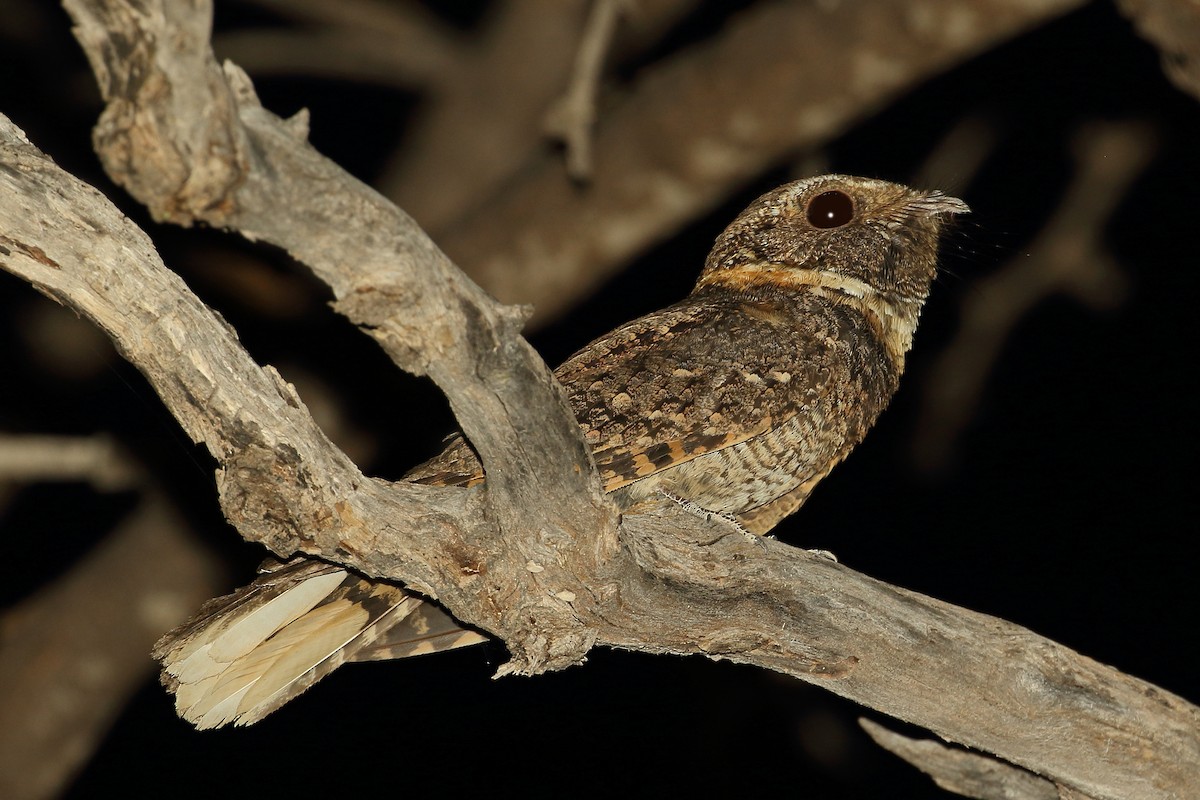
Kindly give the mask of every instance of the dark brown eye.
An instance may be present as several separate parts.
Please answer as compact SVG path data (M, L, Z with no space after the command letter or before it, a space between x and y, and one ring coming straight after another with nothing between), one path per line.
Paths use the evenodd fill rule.
M854 214L854 205L852 200L846 193L836 190L830 190L817 195L809 201L806 212L807 219L815 228L828 229L842 226L852 221Z

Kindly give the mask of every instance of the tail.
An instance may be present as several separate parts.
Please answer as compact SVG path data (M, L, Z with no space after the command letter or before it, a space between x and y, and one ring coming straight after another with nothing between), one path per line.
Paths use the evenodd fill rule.
M271 566L256 581L230 595L209 601L192 620L163 637L155 646L154 657L163 663L162 681L176 696L176 711L202 730L229 724L246 725L260 720L345 662L390 659L441 651L486 641L483 635L462 628L439 608L393 584L370 581L341 568L316 561L301 559Z

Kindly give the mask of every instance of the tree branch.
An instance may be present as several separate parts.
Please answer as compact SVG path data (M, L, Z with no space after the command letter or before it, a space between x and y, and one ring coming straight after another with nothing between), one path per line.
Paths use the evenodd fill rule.
M15 481L29 482L51 480L80 480L90 482L97 490L107 491L133 488L139 477L138 472L116 443L107 434L88 437L39 436L20 436L0 434L0 483Z
M628 0L594 0L574 64L570 83L564 95L555 102L547 113L544 124L547 133L567 147L567 173L576 180L588 179L592 172L591 139L596 116L596 98L603 71L604 62L621 15Z
M455 227L470 212L490 207L499 193L532 161L547 150L543 127L546 110L562 92L584 23L583 4L541 0L507 0L494 5L480 26L476 51L457 61L454 69L446 71L435 92L427 98L403 144L377 183L381 191L411 213L435 238ZM696 0L638 0L612 46L617 57L647 50L696 5Z
M1119 0L1116 4L1123 14L1128 17L1141 35L1159 49L1164 74L1181 90L1200 100L1200 6L1187 0Z
M70 3L111 105L96 137L109 168L161 214L234 227L287 248L333 287L337 308L377 338L398 363L427 371L443 386L489 471L487 484L472 490L442 490L366 479L317 429L288 385L242 353L228 328L161 265L146 238L98 194L58 170L8 123L0 124L0 265L99 323L152 382L183 426L219 460L223 506L242 535L284 553L299 550L439 596L456 615L502 637L515 654L506 671L533 672L577 663L592 644L729 659L791 674L1097 797L1171 797L1200 779L1200 709L1009 623L892 587L771 540L758 545L671 506L617 522L597 492L578 433L545 368L517 337L512 312L494 304L460 276L409 219L313 152L294 129L259 107L245 78L233 67L221 74L196 42L182 48L198 72L191 75L151 43L208 34L170 2L143 17L128 7L109 17L91 17L93 3ZM104 44L108 35L128 43L123 51ZM135 28L107 33L100 22Z
M1066 796L1053 782L987 756L947 746L931 740L919 740L903 736L865 718L860 720L860 725L877 744L915 766L932 777L940 787L961 795L989 800L1063 800ZM1087 800L1086 796L1077 792L1068 796L1075 800Z
M166 2L158 13L139 14L130 6L70 1L77 34L99 75L109 104L96 130L96 145L107 170L159 218L190 224L196 220L243 231L249 238L275 243L311 268L334 292L336 308L374 337L398 364L414 373L428 373L444 391L489 474L483 503L504 522L505 509L562 507L564 517L603 518L606 508L574 418L545 365L516 333L525 313L496 303L462 275L404 213L307 146L296 124L287 125L261 108L247 78L233 66L228 67L228 83L207 47L211 8ZM356 470L328 446L320 463L345 471L351 484L362 481ZM142 45L127 53L111 44L116 36ZM143 163L130 164L129 153L148 154ZM179 42L187 43L185 58L176 55ZM612 540L595 529L592 541ZM172 49L156 49L155 42L172 42ZM511 503L491 502L498 495Z
M0 127L1 265L93 319L111 334L122 352L145 372L169 406L224 465L219 479L227 513L243 535L285 552L296 548L440 596L457 615L502 636L516 655L505 671L533 672L577 662L593 643L659 653L702 654L770 668L814 682L844 696L937 731L943 737L992 752L1099 797L1171 796L1146 790L1148 774L1162 786L1188 786L1200 754L1200 711L1173 695L1107 668L1011 624L889 586L777 542L752 543L672 507L653 515L625 517L616 551L538 524L567 503L543 510L522 506L521 522L500 527L478 490L441 490L363 479L311 424L298 400L270 369L259 371L239 349L228 328L160 264L142 235L97 193L57 170L7 123ZM604 516L570 520L586 531Z

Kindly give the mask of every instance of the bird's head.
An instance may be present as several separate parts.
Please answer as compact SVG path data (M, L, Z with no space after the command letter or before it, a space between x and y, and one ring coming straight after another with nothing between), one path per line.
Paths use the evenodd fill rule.
M718 238L706 262L697 287L716 282L726 284L741 276L749 280L764 268L782 278L790 271L826 275L832 283L842 278L847 287L869 287L882 296L903 303L923 303L936 272L938 239L947 215L970 211L965 202L937 191L920 191L886 181L828 174L786 184L758 198L730 224Z

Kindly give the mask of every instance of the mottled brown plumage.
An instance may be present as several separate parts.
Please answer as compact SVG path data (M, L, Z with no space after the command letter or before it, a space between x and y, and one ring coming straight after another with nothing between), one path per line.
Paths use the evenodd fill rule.
M764 533L801 505L814 485L860 441L895 392L919 313L935 273L940 214L968 210L961 201L936 193L920 193L895 184L840 176L828 176L786 185L756 200L718 239L695 289L683 302L633 321L591 343L556 370L592 449L606 489L625 508L665 493L715 513L731 515L753 532ZM482 468L464 440L457 438L438 456L410 473L411 480L469 485L483 481ZM831 195L849 200L846 224L820 229L807 219L811 202Z
M962 200L884 182L840 176L825 176L785 185L759 198L720 235L693 292L680 303L625 324L582 349L556 370L593 453L605 488L625 512L644 504L673 500L698 513L722 515L752 533L765 533L803 504L816 484L860 441L895 392L920 311L936 271L937 242L943 214L968 211ZM364 580L341 570L300 561L275 569L249 587L205 609L207 615L163 639L157 650L168 684L177 689L180 714L202 726L255 721L346 660L394 657L480 641L430 605L408 604L404 590ZM472 486L485 480L479 462L464 439L456 436L441 454L412 471L408 479L429 484ZM267 622L250 637L235 622L268 605ZM313 648L314 632L333 626L311 622L314 617L343 625ZM229 662L213 661L214 676L196 666L210 667L208 652L229 654ZM330 583L328 594L303 588L316 578ZM292 592L309 607L283 613ZM237 630L236 648L219 641L226 630ZM245 664L264 653L267 666ZM253 682L258 672L267 676L262 686Z

